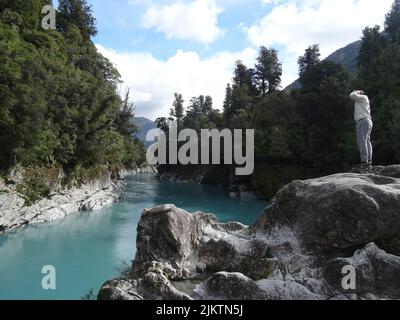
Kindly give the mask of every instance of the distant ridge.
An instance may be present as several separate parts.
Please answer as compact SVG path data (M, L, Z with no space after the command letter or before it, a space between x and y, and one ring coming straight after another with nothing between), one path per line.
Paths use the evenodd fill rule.
M148 132L149 131L153 129L157 128L154 122L146 118L142 117L136 117L133 119L133 123L137 126L138 130L136 134L136 138L143 142L147 149L147 147L152 143L150 142L146 142L146 136Z
M327 57L324 61L329 61L340 64L348 71L351 73L356 73L357 69L357 60L359 52L361 46L361 42L362 41L358 40L336 51ZM289 90L300 89L301 85L299 79L298 79L284 89L285 91Z

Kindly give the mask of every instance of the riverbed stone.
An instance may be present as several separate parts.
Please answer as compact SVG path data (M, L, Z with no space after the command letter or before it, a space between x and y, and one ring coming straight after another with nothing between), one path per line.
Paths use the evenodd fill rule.
M137 250L134 267L137 272L143 264L150 263L155 260L172 265L178 274L191 274L195 271L196 263L190 259L192 252L196 250L200 244L203 230L210 222L217 222L216 216L202 213L191 214L172 205L164 205L148 210L144 210L137 229Z
M196 287L195 292L195 298L203 300L265 300L266 298L265 292L250 278L240 273L219 272L214 274L207 280Z
M138 282L138 290L143 293L143 297L148 300L192 300L192 298L186 294L180 291L175 288L167 277L161 272L149 272L141 278Z
M201 269L209 272L228 271L236 271L241 272L254 279L258 279L268 276L276 266L277 260L269 255L265 247L266 243L249 237L248 232L248 227L242 224L233 222L224 224L219 222L214 215L199 212L189 213L172 205L165 205L144 211L138 226L137 245L137 252L133 267L134 273L139 275L148 270L148 265L157 261L167 267L169 275L174 279L182 277L192 278L196 276Z
M98 294L98 299L101 300L144 300L142 299L151 300L193 300L190 296L176 289L165 275L159 270L153 272L149 272L140 279L136 280L114 279L103 284Z
M115 280L108 281L104 284L98 294L97 299L100 300L143 300L143 297L136 291L135 287L131 282L121 279L113 279Z
M390 296L397 299L400 299L400 257L389 254L378 248L375 243L371 243L361 249L356 251L352 257L348 258L336 258L328 261L324 268L324 277L330 285L339 291L343 291L342 284L343 275L342 271L345 266L351 266L355 269L356 280L355 284L356 288L350 292L360 295L367 295L367 297L373 293Z
M373 174L377 175L390 177L400 179L400 165L393 165L389 166L384 166L364 167L360 166L352 169L352 173L369 174Z
M267 251L263 252L253 250L256 241L247 241L248 243L243 245L247 246L246 251L238 249L233 243L226 240L216 240L212 239L199 248L199 257L200 261L204 262L208 271L217 272L222 270L230 272L238 271L243 273L253 279L261 279L267 277L276 268L278 261L277 259L270 256Z
M258 221L255 227L266 231L283 226L290 226L303 247L310 253L323 254L347 251L361 247L373 241L392 239L400 234L400 180L392 177L372 174L366 174L344 173L305 181L295 181L285 187L277 193L273 205L267 208Z
M295 281L290 281L270 279L264 279L256 282L257 286L263 291L265 295L265 299L270 300L319 300L320 296L312 292L309 289Z

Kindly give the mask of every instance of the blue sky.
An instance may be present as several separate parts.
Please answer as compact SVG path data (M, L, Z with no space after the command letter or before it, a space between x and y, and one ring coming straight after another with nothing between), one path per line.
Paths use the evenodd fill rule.
M216 3L223 11L218 14L218 27L224 31L224 35L216 41L209 43L199 42L193 39L167 39L163 33L150 29L144 28L141 22L146 10L153 5L170 5L176 3L189 3L195 1L175 1L161 0L157 1L145 0L87 0L93 7L99 32L94 41L119 51L141 51L150 52L159 59L166 59L176 53L177 49L196 52L203 57L210 57L213 53L225 50L239 51L247 46L247 38L241 27L243 25L250 25L262 18L270 11L273 5L260 5L261 0L235 0L207 1ZM59 2L55 1L55 6Z
M250 0L246 5L246 10L241 10L242 6L231 4L229 8L225 7L225 11L221 12L218 16L218 26L225 31L224 35L212 43L203 43L190 39L167 39L164 34L153 29L146 29L141 26L141 19L147 7L145 4L132 5L126 0L118 0L113 3L111 1L97 0L93 0L94 9L99 12L98 18L99 34L95 40L100 43L103 43L119 51L134 51L138 50L151 52L154 56L160 59L166 59L175 54L177 49L187 51L191 50L197 52L200 56L205 57L209 56L216 52L224 50L238 51L243 49L246 44L246 34L239 29L240 22L248 24L257 19L262 17L262 13L260 9L256 10L259 5L259 0ZM268 8L261 8L265 14ZM118 37L115 36L117 31Z
M167 116L173 99L174 92L181 92L187 102L193 96L208 94L214 98L214 108L221 109L226 84L231 81L234 62L241 58L249 67L253 66L260 44L278 49L283 66L282 88L297 78L297 59L308 45L320 44L323 57L340 48L360 38L362 29L367 26L383 25L384 15L390 8L393 0L195 0L87 0L92 6L97 20L98 34L93 40L101 53L113 62L121 73L124 83L120 89L122 95L128 88L132 91L137 116L144 116L154 120L157 116Z

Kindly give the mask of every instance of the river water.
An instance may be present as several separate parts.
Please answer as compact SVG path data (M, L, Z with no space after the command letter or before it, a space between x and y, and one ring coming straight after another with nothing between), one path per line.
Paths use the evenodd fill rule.
M62 220L40 225L31 226L11 234L0 235L0 300L11 299L79 299L91 289L96 293L104 282L119 275L121 264L132 261L136 250L136 229L143 209L153 207L161 204L172 203L190 212L199 211L215 213L221 221L237 221L247 224L253 224L268 202L256 200L236 200L229 198L225 190L219 187L160 181L153 175L141 175L128 178L125 192L120 201L98 212L73 214ZM42 289L42 268L47 265L54 266L56 273L56 290L46 290Z

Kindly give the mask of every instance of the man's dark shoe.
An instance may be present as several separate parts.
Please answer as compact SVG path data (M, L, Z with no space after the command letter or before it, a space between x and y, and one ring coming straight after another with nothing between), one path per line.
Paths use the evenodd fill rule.
M372 173L372 168L373 168L371 164L368 162L361 162L358 166L358 171L359 169L360 173L365 174Z

